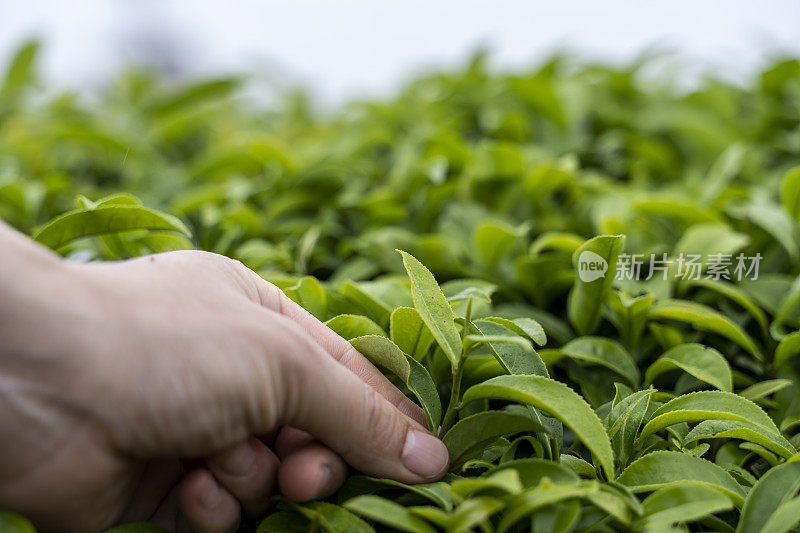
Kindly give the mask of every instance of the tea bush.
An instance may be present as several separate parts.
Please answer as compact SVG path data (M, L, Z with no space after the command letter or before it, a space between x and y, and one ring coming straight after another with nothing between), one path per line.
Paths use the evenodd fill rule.
M127 70L93 98L41 89L35 73L38 44L28 42L13 59L0 88L0 217L73 260L107 260L193 247L228 255L256 270L353 344L423 407L430 427L442 437L451 454L452 470L442 482L413 486L354 474L331 500L298 505L279 500L273 512L247 527L261 532L478 531L790 531L800 523L800 376L796 357L800 354L800 61L792 58L775 61L743 87L710 77L683 91L663 77L646 76L653 58L620 68L559 56L533 70L506 73L489 70L481 53L462 69L423 76L403 88L394 99L354 103L331 115L314 113L304 93L288 93L280 105L265 110L242 97L240 78L221 78L178 85L153 72ZM0 515L0 524L12 524L13 515Z

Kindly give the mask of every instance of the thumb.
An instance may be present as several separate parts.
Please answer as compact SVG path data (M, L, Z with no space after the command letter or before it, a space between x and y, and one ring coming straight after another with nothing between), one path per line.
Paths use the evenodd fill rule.
M286 388L282 423L307 431L340 455L350 465L368 474L410 483L435 481L443 476L449 464L449 455L443 443L419 424L408 417L345 366L318 349L305 352L302 356L287 356L279 366L282 375L278 381Z

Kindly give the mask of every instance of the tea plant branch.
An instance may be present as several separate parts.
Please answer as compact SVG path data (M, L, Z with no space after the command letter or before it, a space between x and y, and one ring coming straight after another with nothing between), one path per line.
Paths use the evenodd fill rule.
M473 299L471 295L468 299L465 313L463 329L461 333L462 347L462 351L458 361L452 369L452 382L450 399L442 423L440 435L444 435L454 424L459 405L461 383L463 372L464 363L467 353L466 341L465 340L469 332L471 321L471 312Z

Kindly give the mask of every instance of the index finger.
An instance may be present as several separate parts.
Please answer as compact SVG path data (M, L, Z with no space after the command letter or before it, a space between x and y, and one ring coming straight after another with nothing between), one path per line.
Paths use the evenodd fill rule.
M279 288L263 279L254 272L251 271L256 281L261 305L290 319L297 324L319 345L336 360L353 372L367 384L398 408L404 414L426 427L427 423L423 410L400 391L370 362L345 339L329 328L310 313L283 293Z

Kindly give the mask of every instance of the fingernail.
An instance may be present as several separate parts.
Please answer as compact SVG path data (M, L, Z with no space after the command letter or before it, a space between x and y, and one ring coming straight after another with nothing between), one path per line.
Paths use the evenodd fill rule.
M332 487L333 481L333 473L331 469L328 465L322 465L320 474L315 492L316 494L315 498L323 498L328 496L333 492L335 492L336 487Z
M244 476L253 470L256 459L256 453L251 444L243 446L237 446L229 452L222 462L221 466L229 475L239 477Z
M412 429L407 434L401 458L405 467L423 478L433 478L443 473L449 461L448 453L444 444L434 436L418 430Z

